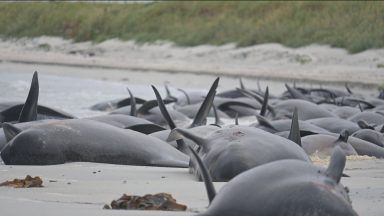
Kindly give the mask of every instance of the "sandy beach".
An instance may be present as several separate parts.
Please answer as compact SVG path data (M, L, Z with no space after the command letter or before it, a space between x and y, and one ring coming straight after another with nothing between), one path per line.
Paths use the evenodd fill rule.
M15 216L33 212L43 216L48 215L167 215L192 215L196 212L204 211L208 204L204 186L202 182L197 182L187 169L128 166L88 163L68 163L70 164L47 166L0 166L0 181L24 177L28 174L42 176L44 188L19 189L0 187L0 206L2 210L2 215ZM348 160L345 173L351 176L350 178L343 178L342 183L349 188L353 206L358 213L365 216L380 216L384 211L383 203L384 199L384 174L383 170L384 164L383 160L372 159L374 160ZM154 194L159 192L170 193L180 203L188 205L187 212L164 212L109 210L102 210L103 206L118 198L124 193L132 195ZM217 182L214 186L219 190L225 183Z
M9 62L49 64L116 69L150 71L154 70L171 73L182 72L186 73L220 75L235 77L248 77L270 79L285 80L358 83L368 85L380 85L384 83L384 49L370 50L351 55L345 49L333 48L323 45L312 45L295 49L285 47L279 44L265 44L248 47L238 48L233 44L218 46L203 45L194 47L178 47L169 42L158 42L154 44L137 44L132 41L123 42L117 39L112 39L96 44L89 42L75 43L55 37L43 37L30 39L26 38L5 40L0 41L0 60Z
M183 87L193 89L206 88L216 76L222 76L219 90L233 88L238 82L237 77L244 77L249 86L255 87L257 78L283 80L316 81L336 83L352 82L372 87L384 83L384 49L372 50L352 55L348 54L345 50L316 45L295 49L287 48L277 44L268 44L237 49L233 43L223 46L202 46L187 48L177 47L165 41L150 45L111 40L98 44L86 43L74 43L60 38L42 37L33 39L25 39L0 41L0 78L0 84L7 87L0 94L7 99L22 100L29 86L30 76L34 70L38 70L42 81L41 101L46 104L60 108L80 116L97 115L86 109L94 102L126 96L125 86L133 86L133 92L139 95L143 94L147 97L153 97L149 84L162 85L166 82L171 83L173 87ZM16 189L0 186L0 203L1 215L16 216L29 214L42 216L61 215L193 215L197 212L203 212L208 204L203 182L197 182L187 169L130 166L89 163L67 163L69 164L46 166L14 166L0 165L0 182L17 178L23 178L27 175L43 177L43 188ZM381 216L384 211L384 160L369 158L347 160L345 173L352 177L342 179L342 183L349 188L353 207L362 216ZM153 194L160 192L170 193L178 202L188 206L187 212L167 212L103 210L103 206L124 194L137 195ZM276 93L284 90L282 82L267 81L262 83L262 87L269 85ZM214 184L218 191L225 183L218 182ZM66 84L62 86L59 80L64 80ZM182 75L175 72L187 72ZM61 91L68 88L68 92Z
M187 169L147 167L89 163L67 163L69 164L46 166L14 166L0 165L0 182L17 178L23 178L27 175L43 177L43 188L16 189L5 187L0 187L0 206L3 215L12 216L22 215L31 213L41 215L134 215L193 215L197 212L203 212L209 203L202 182L197 182ZM94 76L92 80L89 76L90 72L83 68L56 66L4 63L0 63L0 75L3 79L0 84L5 91L0 94L2 98L22 100L28 88L31 70L38 68L43 72L40 76L42 89L41 100L46 104L61 108L78 116L84 116L99 115L99 112L90 112L88 107L99 100L122 97L126 94L124 90L125 84L133 81L118 81L122 72L115 72L117 80L100 80ZM380 216L384 210L382 203L384 199L384 160L362 157L348 159L345 173L351 176L350 178L342 178L342 183L349 188L353 206L359 215ZM188 206L187 212L162 212L111 210L102 210L103 206L120 197L125 193L131 195L138 195L153 194L162 192L171 193L177 201ZM149 86L143 86L138 81L132 90L149 98L153 96ZM193 88L195 82L208 82L204 76L198 76L194 82L189 83L189 87ZM241 124L248 124L256 120L253 118L239 120ZM103 69L95 74L104 75L112 70ZM218 191L225 183L218 182L214 184ZM158 77L151 80L160 84L165 80ZM328 165L326 160L315 161L322 166ZM236 80L223 78L233 86ZM140 76L141 81L145 82L144 76ZM77 71L81 71L77 76L73 75ZM279 87L283 83L274 83Z

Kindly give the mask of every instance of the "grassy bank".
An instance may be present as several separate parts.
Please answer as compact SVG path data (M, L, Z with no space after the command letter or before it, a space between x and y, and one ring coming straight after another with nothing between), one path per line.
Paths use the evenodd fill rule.
M211 44L218 45L232 42L236 42L239 46L245 46L263 43L276 42L292 47L304 46L312 43L327 44L337 47L343 47L353 53L372 48L384 48L384 2L291 2L287 3L269 2L163 2L146 4L104 4L70 3L0 3L0 35L5 38L14 37L32 37L44 35L60 36L78 41L92 40L98 42L111 38L120 38L124 40L136 40L140 42L152 42L158 40L168 40L183 46L192 46L202 44Z

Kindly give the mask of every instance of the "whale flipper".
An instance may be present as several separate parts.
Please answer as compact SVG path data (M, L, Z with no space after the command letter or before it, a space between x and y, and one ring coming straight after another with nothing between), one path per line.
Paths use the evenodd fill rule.
M11 124L7 123L3 123L2 126L3 126L3 130L5 135L5 137L8 143L11 140L22 131L20 128L18 128Z

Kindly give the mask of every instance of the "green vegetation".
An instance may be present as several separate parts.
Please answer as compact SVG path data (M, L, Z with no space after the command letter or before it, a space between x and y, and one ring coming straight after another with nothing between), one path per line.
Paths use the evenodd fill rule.
M0 34L3 38L14 37L32 37L44 35L60 36L78 41L91 40L97 42L112 38L119 38L123 40L135 40L139 42L153 42L157 40L168 40L182 46L191 46L203 44L210 44L219 45L234 42L241 46L245 46L263 43L276 42L292 47L297 47L315 43L347 48L352 53L358 52L371 48L384 48L384 2L163 2L144 4L100 4L78 3L52 3L0 3Z

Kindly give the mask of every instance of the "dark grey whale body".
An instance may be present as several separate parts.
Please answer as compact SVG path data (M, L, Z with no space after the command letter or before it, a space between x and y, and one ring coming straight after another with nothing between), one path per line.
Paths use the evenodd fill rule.
M134 165L181 167L188 167L189 158L166 143L158 139L135 131L122 129L102 123L84 119L75 119L73 120L63 120L36 126L20 132L9 141L2 151L1 156L5 164L24 165L39 165L60 164L68 162L91 162Z
M107 101L97 103L90 107L91 110L104 111L109 111L113 110L127 106L131 105L131 99L130 97L128 98L118 99ZM135 102L141 104L145 102L145 100L138 98L135 97Z
M25 130L31 127L44 124L55 121L59 121L61 120L51 119L43 119L45 120L40 120L28 122L18 123L13 125L22 130ZM4 129L2 128L0 128L0 151L1 153L1 149L6 145L8 141L4 132Z
M340 184L340 179L345 166L346 158L340 149L336 149L332 155L330 164L326 170L305 162L297 160L281 160L262 165L249 170L235 177L222 188L217 195L207 170L203 163L198 157L196 153L194 154L199 163L202 172L208 195L210 201L210 205L206 212L197 215L200 216L288 216L329 216L333 215L344 216L357 216L357 214L353 209L348 195L348 191L344 186Z
M274 106L272 107L276 110L276 115L275 119L277 119L292 118L292 114L295 107L298 109L299 119L300 120L305 120L318 118L329 117L336 117L336 115L318 105L304 100L296 99L291 99L287 100L284 100L280 102L279 102Z
M363 120L367 122L368 124L372 124L379 125L384 124L384 116L380 114L373 112L368 111L364 111L359 113L358 113L352 116L347 120L349 120L353 122L357 122Z
M260 129L244 126L232 125L212 132L209 136L202 138L198 135L183 129L176 129L176 133L181 133L183 136L192 140L200 147L199 155L201 155L202 159L207 166L214 181L227 181L239 174L254 167L277 160L290 159L295 159L310 162L309 158L300 146L289 140L267 132ZM191 167L193 172L198 176L200 176L196 169L196 165L192 163Z
M370 142L377 145L381 147L384 147L384 135L381 133L377 131L369 129L362 129L358 131L357 131L351 135L354 137L359 138L366 141Z
M130 129L141 133L148 134L164 130L166 129L162 127L147 120L133 116L126 115L120 114L111 114L109 115L105 115L86 118L92 120L105 123L117 127L125 129Z
M331 132L335 133L339 133L343 130L346 130L351 134L359 130L361 130L360 129L356 123L344 119L325 117L327 118L319 118L307 120L306 122L308 122L312 124L325 129Z
M37 120L52 119L71 119L76 118L76 117L72 115L61 110L56 109L42 105L38 105L37 108ZM0 118L3 120L0 122L13 122L18 120L19 116L24 105L24 104L20 103L2 111L0 114Z
M306 136L301 139L302 145L303 148L308 155L311 155L315 153L326 156L330 156L335 146L339 146L345 155L357 155L357 153L353 147L349 142L344 142L338 139L338 137L328 134L314 134L316 135L312 135Z
M350 143L359 155L364 155L371 156L379 158L384 158L384 148L372 143L358 138L353 136L352 136L348 139L348 143Z
M147 113L138 112L138 117L142 118L154 123L155 124L165 127L168 125L161 112L159 108L160 107L155 107L146 112ZM171 112L169 112L171 116L178 125L185 125L189 124L191 120L185 115L183 113L179 112L176 110L168 110Z
M257 120L258 118L259 123L254 123L249 126L254 127L256 127L269 132L272 133L276 133L280 132L289 131L291 126L291 120L289 119L283 119L271 121L259 115L257 115ZM329 131L325 129L309 123L306 121L299 121L299 129L302 137L303 136L304 136L312 134L325 134L329 133Z

